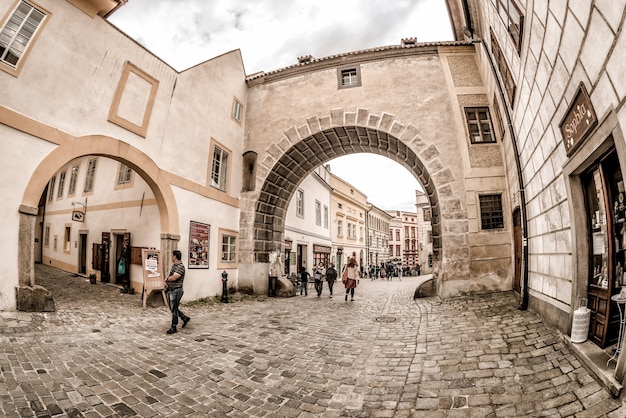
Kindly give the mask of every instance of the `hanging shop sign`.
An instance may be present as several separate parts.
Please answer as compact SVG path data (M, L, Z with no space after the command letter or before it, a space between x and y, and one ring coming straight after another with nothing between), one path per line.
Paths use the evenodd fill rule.
M580 146L597 123L597 117L590 99L585 87L581 81L575 96L559 126L563 137L563 141L565 148L568 158Z
M72 220L78 222L84 222L85 217L85 213L83 211L77 210L73 210L72 213Z

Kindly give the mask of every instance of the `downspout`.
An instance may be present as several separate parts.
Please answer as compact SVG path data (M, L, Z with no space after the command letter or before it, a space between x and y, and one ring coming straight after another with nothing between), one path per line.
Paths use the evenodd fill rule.
M522 246L523 250L522 271L522 279L523 283L522 292L522 299L519 310L527 310L529 301L528 280L528 238L527 215L524 182L520 159L516 140L511 120L510 109L506 106L507 102L501 80L497 75L496 68L491 55L482 39L474 41L480 43L484 48L497 84L499 96L505 110L505 114L513 148L520 196L520 203L522 230Z
M474 43L479 43L483 46L496 81L498 92L505 111L506 120L512 143L517 174L520 197L521 222L522 226L522 247L523 251L522 264L522 300L519 307L520 310L527 310L529 302L528 280L528 235L527 216L525 192L522 169L516 140L511 120L511 115L504 92L504 88L497 71L492 57L487 47L482 39L474 39L474 32L468 0L462 0L463 8L467 25L464 29L464 34L474 41Z

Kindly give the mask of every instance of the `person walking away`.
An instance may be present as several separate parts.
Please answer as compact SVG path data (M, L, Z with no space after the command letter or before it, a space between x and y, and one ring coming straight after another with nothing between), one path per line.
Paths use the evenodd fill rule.
M349 300L348 299L348 295L350 294L352 302L354 299L355 288L356 288L359 275L358 268L358 263L356 260L356 254L353 252L352 256L348 262L346 269L347 269L347 279L345 284L346 292L345 297L345 301Z
M337 277L337 271L334 267L334 263L329 263L329 265L326 271L326 282L327 280L330 296L328 297L332 298L333 296L333 287Z
M302 295L304 291L304 296L308 296L307 283L308 285L308 279L310 275L306 270L306 269L303 265L300 270L300 283L301 281L300 295Z
M381 279L384 280L385 280L386 276L386 270L383 266L380 271Z
M172 253L172 266L169 274L165 281L167 292L167 299L172 314L171 325L170 329L167 332L167 334L172 334L177 332L178 319L179 317L183 320L182 328L185 328L190 320L190 317L186 315L178 308L183 295L183 283L185 275L185 267L181 261L182 255L179 250L174 250Z
M315 267L314 272L314 283L315 289L317 293L317 297L320 298L322 293L323 287L323 279L325 275L326 272L324 266L322 262L321 262Z

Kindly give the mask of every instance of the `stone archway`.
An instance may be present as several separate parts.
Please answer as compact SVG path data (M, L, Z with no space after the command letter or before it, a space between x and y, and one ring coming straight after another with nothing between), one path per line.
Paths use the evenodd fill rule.
M73 159L89 155L106 157L122 162L130 167L145 180L153 192L159 209L161 234L161 253L166 254L176 248L179 240L178 210L173 192L166 176L150 157L127 143L101 135L95 135L69 139L45 157L34 171L26 187L19 210L20 215L18 253L17 310L48 310L45 305L50 303L42 302L41 295L46 290L35 285L34 260L35 225L39 201L41 194L52 175L64 164Z
M240 286L260 293L266 290L267 267L270 252L281 250L287 209L290 201L300 181L321 164L340 156L363 152L378 154L390 158L405 167L419 180L428 196L432 211L434 274L442 281L469 276L469 249L467 237L468 227L467 211L463 211L464 203L462 179L455 178L452 171L440 158L441 152L436 144L425 141L419 134L415 125L399 123L392 114L371 114L367 109L359 109L355 112L344 112L342 108L331 111L329 116L312 117L300 128L294 127L285 132L285 137L269 146L266 153L257 164L256 190L243 193L240 235ZM439 293L447 293L440 287Z

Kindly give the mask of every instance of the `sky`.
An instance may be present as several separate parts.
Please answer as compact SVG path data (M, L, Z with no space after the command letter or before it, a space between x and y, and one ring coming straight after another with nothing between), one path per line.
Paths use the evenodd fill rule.
M262 70L268 72L296 64L298 56L309 55L319 58L341 53L383 46L400 44L402 38L416 37L418 42L446 41L453 40L447 9L443 0L254 0L130 0L107 20L177 70L181 71L232 50L240 49L247 76ZM383 209L415 211L415 189L421 188L415 178L403 167L389 159L372 154L355 154L330 161L332 172L350 183L368 196L368 201Z

